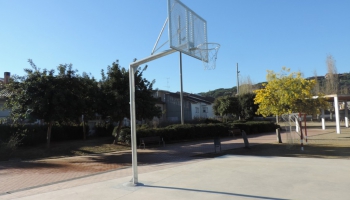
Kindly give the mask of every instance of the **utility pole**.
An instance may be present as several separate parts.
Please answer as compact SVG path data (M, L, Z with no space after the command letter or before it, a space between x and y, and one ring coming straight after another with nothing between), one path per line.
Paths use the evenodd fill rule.
M240 71L238 71L238 62L237 65L236 69L237 79L237 96L239 93L239 75Z
M180 103L181 113L180 111L181 115L181 123L183 126L184 122L184 112L183 97L183 86L182 71L182 54L180 51Z

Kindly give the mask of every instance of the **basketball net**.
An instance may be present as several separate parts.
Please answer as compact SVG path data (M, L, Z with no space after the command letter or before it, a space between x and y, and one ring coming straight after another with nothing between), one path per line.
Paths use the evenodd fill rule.
M205 43L198 45L195 49L200 55L205 71L206 70L211 70L216 68L216 66L217 54L220 47L220 44L216 43Z

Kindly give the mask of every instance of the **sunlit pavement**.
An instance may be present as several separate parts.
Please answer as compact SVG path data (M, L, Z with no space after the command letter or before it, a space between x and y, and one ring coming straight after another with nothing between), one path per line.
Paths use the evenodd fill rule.
M144 185L136 187L125 186L131 178L131 167L125 167L121 169L104 172L93 175L73 176L73 178L66 179L36 186L28 186L15 190L8 189L11 193L2 192L0 199L14 199L22 197L26 199L56 199L60 198L71 199L94 199L98 198L109 199L192 199L211 199L215 198L226 199L292 199L347 199L344 195L348 193L345 187L349 185L349 160L306 159L294 158L267 158L235 156L227 156L211 159L190 159L193 154L214 152L213 141L203 141L199 143L192 143L168 145L157 150L138 150L139 154L147 155L147 152L154 152L150 156L154 157L158 151L162 154L156 158L166 161L153 164L139 166L139 182ZM79 170L75 172L51 173L45 174L45 167L34 173L24 173L26 169L21 172L17 171L18 179L3 179L12 176L11 170L2 168L0 172L1 179L0 184L10 185L11 181L19 185L28 182L38 181L43 177L48 179L69 174L78 174ZM248 138L251 144L267 143L276 141L276 135L272 133L267 135L254 135ZM224 138L222 142L222 149L230 149L244 146L241 138ZM319 129L308 130L310 136L324 133ZM169 153L176 159L166 158ZM175 151L183 157L175 156ZM285 134L281 140L285 140Z

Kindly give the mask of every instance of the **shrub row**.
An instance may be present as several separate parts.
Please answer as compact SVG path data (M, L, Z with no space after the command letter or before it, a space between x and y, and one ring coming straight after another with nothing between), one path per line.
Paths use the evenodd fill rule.
M217 137L227 136L228 130L237 128L243 130L248 134L268 132L275 131L279 126L272 122L260 121L236 121L229 123L201 124L170 125L164 128L158 128L154 129L150 128L142 128L142 126L137 129L137 141L139 144L139 138L153 136L160 136L168 143L187 140L193 140ZM21 141L21 145L25 146L42 144L46 143L47 130L47 126L31 125L0 125L0 143L8 141L11 136L19 133ZM83 139L83 126L73 126L62 125L58 126L52 126L51 141L52 142ZM101 137L110 136L113 131L113 125L105 125L103 126L99 126L95 128L95 135ZM130 144L131 137L129 128L123 128L118 139L121 142ZM89 132L88 126L86 126L86 132Z
M270 121L235 121L230 123L227 125L231 128L237 128L243 130L248 134L262 133L267 132L272 132L276 130L278 128L280 128L280 126Z
M141 129L137 130L137 142L139 142L139 138L153 136L159 136L163 138L167 143L172 142L187 140L191 140L200 139L219 136L226 135L228 131L228 127L223 124L202 124L192 125L186 124L184 125L171 125L167 127L163 128L151 129Z
M168 143L177 142L175 141L192 140L210 138L227 136L229 129L239 129L243 130L248 134L271 132L275 131L279 126L274 123L270 122L259 122L249 121L247 122L237 121L232 123L200 124L171 125L164 128L150 129L152 128L139 128L137 131L137 143L139 143L139 138L145 137L156 136L160 136ZM130 143L130 129L125 129L120 133L119 141L127 143Z

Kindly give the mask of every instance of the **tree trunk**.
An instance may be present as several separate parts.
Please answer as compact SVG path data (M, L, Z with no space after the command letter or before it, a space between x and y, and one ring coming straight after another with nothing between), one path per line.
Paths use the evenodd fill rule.
M303 138L304 140L302 128L302 124L301 120L298 119L298 121L300 132L300 136L301 148L302 152L304 149ZM299 118L301 118L301 113L299 113Z
M308 141L307 135L307 131L306 118L306 116L308 115L304 114L304 122L305 136L305 141L306 145Z
M51 148L50 147L51 134L52 126L53 122L51 120L48 125L47 136L47 148Z
M115 136L115 140L114 138L113 144L117 144L118 142L118 140L120 132L122 126L123 120L119 120L117 131L116 135Z

